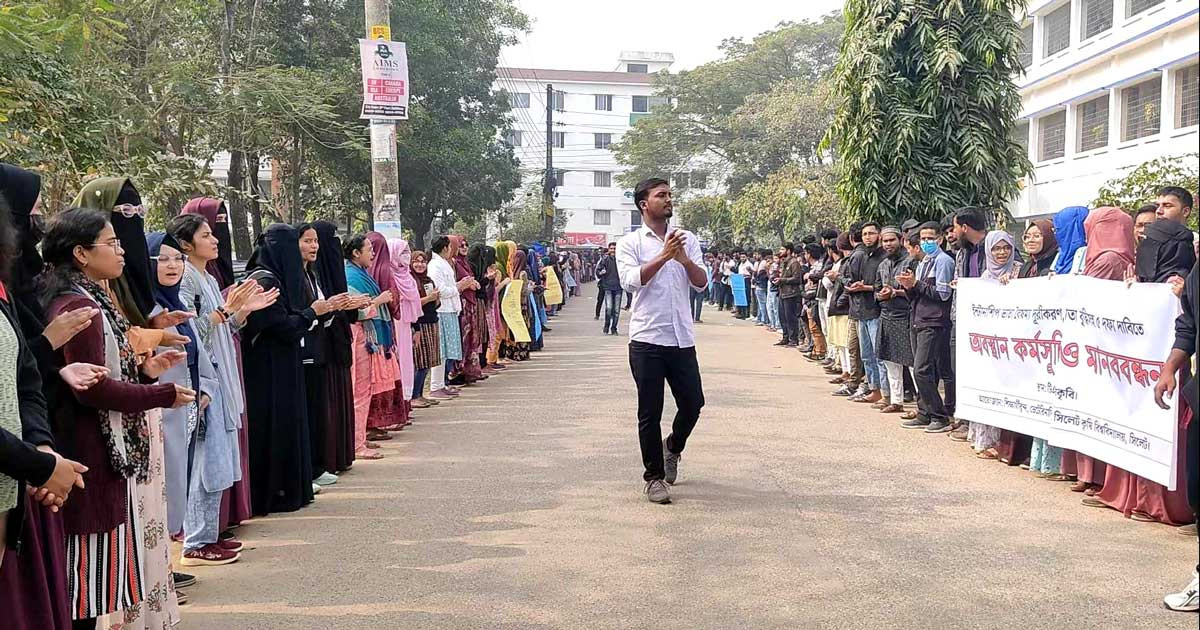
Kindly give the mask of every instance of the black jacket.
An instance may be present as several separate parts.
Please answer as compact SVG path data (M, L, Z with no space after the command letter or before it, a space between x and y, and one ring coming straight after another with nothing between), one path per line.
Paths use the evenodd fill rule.
M47 419L47 406L42 391L42 380L33 351L26 342L12 303L0 299L0 311L12 327L19 341L17 365L17 380L22 436L17 436L0 428L0 472L17 480L19 484L26 483L39 487L50 478L56 463L54 456L36 450L37 445L55 446ZM7 513L7 539L2 543L11 548L18 550L24 524L24 503L26 496L23 487L18 487L16 507Z
M599 285L601 289L612 291L621 290L622 288L616 263L615 256L607 256L598 264L598 269Z
M1193 356L1200 342L1196 319L1197 300L1200 296L1200 287L1198 287L1197 264L1193 262L1193 266L1185 281L1184 291L1181 297L1182 311L1175 321L1175 329L1176 334L1173 348L1183 351L1189 357ZM1196 375L1192 374L1186 383L1182 385L1181 394L1193 410L1200 409L1200 394L1196 391L1200 385L1197 381Z

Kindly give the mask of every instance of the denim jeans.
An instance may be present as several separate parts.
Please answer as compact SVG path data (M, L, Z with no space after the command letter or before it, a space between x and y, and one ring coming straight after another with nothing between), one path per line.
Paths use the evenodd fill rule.
M870 390L880 389L885 396L890 393L887 377L887 372L882 362L877 358L876 349L879 340L880 322L879 318L868 320L859 320L857 329L859 338L861 358L866 379Z
M702 309L708 293L707 289L699 291L692 289L691 292L691 302L693 318L695 322L700 322Z
M606 291L605 300L605 332L617 330L621 309L622 290L619 289Z
M779 310L780 308L780 298L777 290L768 290L767 299L768 325L772 328L778 330L781 326Z
M763 324L769 324L768 305L768 290L764 287L755 287L755 294L757 306L757 316L756 321Z
M424 387L425 381L431 368L423 368L415 371L412 392L412 399L422 398L424 391Z

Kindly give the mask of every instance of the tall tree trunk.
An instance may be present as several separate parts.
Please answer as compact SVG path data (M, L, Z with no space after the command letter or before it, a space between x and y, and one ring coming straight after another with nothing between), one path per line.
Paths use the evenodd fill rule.
M248 176L246 189L249 195L249 211L253 238L256 242L263 230L263 220L261 204L262 194L259 179L260 157L257 152L248 152L246 156Z
M250 236L245 189L245 154L239 150L230 151L230 163L227 176L227 188L231 193L231 198L227 200L228 219L231 224L231 229L235 256L241 260L247 260L252 250L252 240Z

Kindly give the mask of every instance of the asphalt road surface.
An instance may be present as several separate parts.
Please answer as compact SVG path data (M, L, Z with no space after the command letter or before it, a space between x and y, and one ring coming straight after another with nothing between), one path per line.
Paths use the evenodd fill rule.
M937 435L901 430L896 419L831 396L822 373L795 352L772 347L768 333L713 310L696 331L707 404L683 459L672 506L651 505L643 499L635 419L635 394L627 362L626 337L601 336L589 296L572 303L553 323L546 352L464 393L460 400L418 413L414 425L384 445L385 460L360 463L305 510L252 521L239 530L248 547L237 565L200 569L181 628L459 629L1058 628L1197 628L1197 616L1165 611L1160 597L1184 586L1197 559L1197 544L1165 526L1132 522L1109 510L1085 508L1065 484L1035 479L1025 471L975 459L967 446Z

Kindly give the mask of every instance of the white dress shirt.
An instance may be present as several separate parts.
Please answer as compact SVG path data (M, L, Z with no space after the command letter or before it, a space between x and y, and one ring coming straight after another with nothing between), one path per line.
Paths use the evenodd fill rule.
M649 263L663 251L666 243L650 227L644 226L622 237L617 246L617 267L623 289L633 293L632 312L629 329L631 340L655 345L684 348L694 347L693 314L691 306L691 290L704 290L704 285L692 285L685 266L674 260L667 261L645 286L641 281L641 267ZM695 235L685 230L678 230L686 239L685 254L697 266L703 267L703 256L699 240Z
M436 253L431 256L428 266L428 275L439 292L440 304L437 310L438 313L458 313L462 311L461 298L456 283L456 278L454 269L449 262Z

